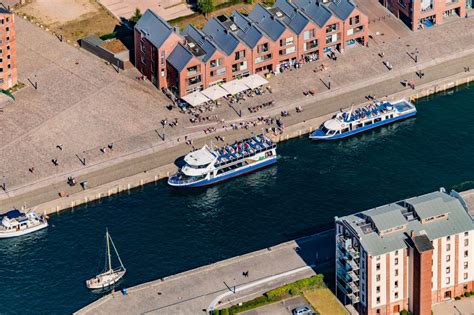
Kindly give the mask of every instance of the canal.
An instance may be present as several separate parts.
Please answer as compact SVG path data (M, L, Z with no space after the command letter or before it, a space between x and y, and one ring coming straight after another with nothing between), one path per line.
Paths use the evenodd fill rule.
M318 143L301 138L279 144L281 158L276 166L207 189L191 190L172 190L163 181L51 216L49 229L20 238L0 241L1 313L34 313L63 314L72 312L100 297L86 289L83 281L99 272L104 265L104 233L107 226L128 271L121 285L131 286L272 245L328 228L336 215L340 216L401 199L433 191L442 186L462 190L474 187L474 126L473 122L474 87L470 86L418 101L418 117L341 141Z

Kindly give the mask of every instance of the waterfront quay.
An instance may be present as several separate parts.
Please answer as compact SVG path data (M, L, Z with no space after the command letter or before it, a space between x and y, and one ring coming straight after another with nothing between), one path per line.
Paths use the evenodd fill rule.
M322 272L334 271L334 228L329 230L306 237L281 244L182 273L136 286L127 289L127 295L117 292L105 296L80 310L75 314L123 314L134 313L157 314L203 314L215 308L229 307L243 301L252 299L273 288ZM474 189L460 193L468 207L470 215L474 218ZM333 279L327 278L326 282L331 288ZM242 272L249 271L249 277L243 277Z
M127 289L127 295L117 292L107 295L79 311L75 314L129 314L133 313L150 314L204 314L213 309L227 306L256 297L275 287L314 275L316 272L332 270L333 262L334 240L333 229L314 235L281 244L189 271L133 287ZM244 277L242 273L248 271L248 277Z
M5 105L0 123L4 134L0 147L2 162L0 170L7 189L0 193L0 212L15 207L35 208L40 213L54 212L161 179L175 170L173 164L177 158L190 151L192 147L184 144L184 138L193 139L195 148L207 143L217 134L224 135L228 143L273 126L262 124L234 130L230 125L253 121L260 117L278 117L287 127L276 140L282 140L310 132L332 113L353 104L365 104L367 95L375 95L382 99L405 97L414 99L452 88L472 81L472 73L463 71L474 59L474 35L468 29L474 25L474 19L467 19L444 25L426 32L387 38L380 37L369 47L349 50L335 61L323 61L329 70L322 72L314 72L317 65L305 65L302 69L287 72L270 80L273 92L245 100L233 107L222 106L213 113L221 120L194 124L190 123L188 114L165 109L166 99L147 82L134 81L134 71L120 74L81 51L60 42L50 34L22 20L18 21L18 31L30 34L31 38L18 40L18 59L23 61L24 73L20 72L20 79L27 82L30 77L38 78L40 89L28 86L18 92L16 103ZM66 90L86 90L91 94L85 99L80 95L66 95L49 85L44 74L46 68L51 77L60 76L66 78L56 83L71 85ZM61 62L51 62L41 50L42 45L35 44L35 38L40 38L53 49ZM275 99L275 106L251 114L247 108ZM179 117L180 127L161 126L160 119ZM391 71L385 69L378 54L383 51L395 68ZM65 182L68 176L76 177L78 183L87 182L87 190L79 186L71 187ZM419 60L416 64L406 53L415 46L420 47ZM399 84L404 80L414 80L417 88L411 89ZM303 90L316 87L316 96L303 96ZM202 129L215 126L217 133L207 134ZM331 76L332 87L329 91L323 83ZM305 112L297 114L294 109L299 104ZM279 117L284 109L292 114L288 117ZM425 75L418 79L415 73L422 69ZM60 165L55 166L50 162L57 157ZM242 110L242 118L236 115L235 110ZM37 58L45 66L38 69ZM40 109L43 114L39 120L37 114ZM68 78L72 71L76 79ZM114 148L110 150L106 146L112 143ZM84 106L89 114L83 116ZM166 140L160 138L166 132ZM34 105L33 100L42 104Z

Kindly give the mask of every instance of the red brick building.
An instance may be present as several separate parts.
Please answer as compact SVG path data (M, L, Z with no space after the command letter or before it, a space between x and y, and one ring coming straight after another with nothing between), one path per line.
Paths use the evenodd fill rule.
M357 6L350 0L277 0L273 8L266 8L259 4L246 16L236 11L230 16L219 16L210 20L201 31L190 25L181 33L151 11L146 11L135 27L135 67L158 88L171 89L177 96L181 97L189 93L255 73L279 72L284 66L299 62L314 61L322 58L331 51L342 53L346 49L359 45L365 45L368 39L368 18L358 10Z
M420 29L443 23L444 20L455 16L460 17L465 17L466 11L466 0L379 0L381 4L385 6L389 10L397 17L403 21L406 25L414 31Z
M14 20L14 14L4 8L0 8L0 89L7 89L13 87L17 82L16 53L16 45L15 40L16 38Z
M461 197L455 192L448 194L443 190L397 202L336 219L336 294L345 305L352 304L361 314L374 315L398 314L401 310L407 310L416 315L431 315L431 305L444 301L474 290L474 224Z

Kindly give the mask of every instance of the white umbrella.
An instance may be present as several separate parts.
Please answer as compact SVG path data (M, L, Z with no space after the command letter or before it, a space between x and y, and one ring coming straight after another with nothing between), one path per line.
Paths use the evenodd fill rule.
M210 100L208 98L200 92L193 92L181 98L185 101L190 105L193 107L199 106L200 105Z
M208 88L202 91L201 93L207 97L212 100L216 100L221 98L229 94L228 92L219 86L218 85L214 85L214 86Z
M227 91L228 91L228 94L232 94L233 95L237 94L241 92L249 89L248 86L241 82L243 80L232 80L232 81L224 83L221 87Z
M254 89L268 83L268 81L259 75L258 74L254 74L247 77L245 77L240 81L249 87L250 89Z

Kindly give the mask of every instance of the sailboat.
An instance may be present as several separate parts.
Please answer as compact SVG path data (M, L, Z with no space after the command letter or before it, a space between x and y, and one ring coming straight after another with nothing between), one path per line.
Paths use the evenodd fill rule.
M106 260L106 270L93 278L86 281L86 285L88 289L104 289L111 286L119 281L126 273L126 269L123 264L121 260L117 250L110 235L106 229L106 247L107 253ZM111 244L120 263L120 267L112 268L110 245Z

